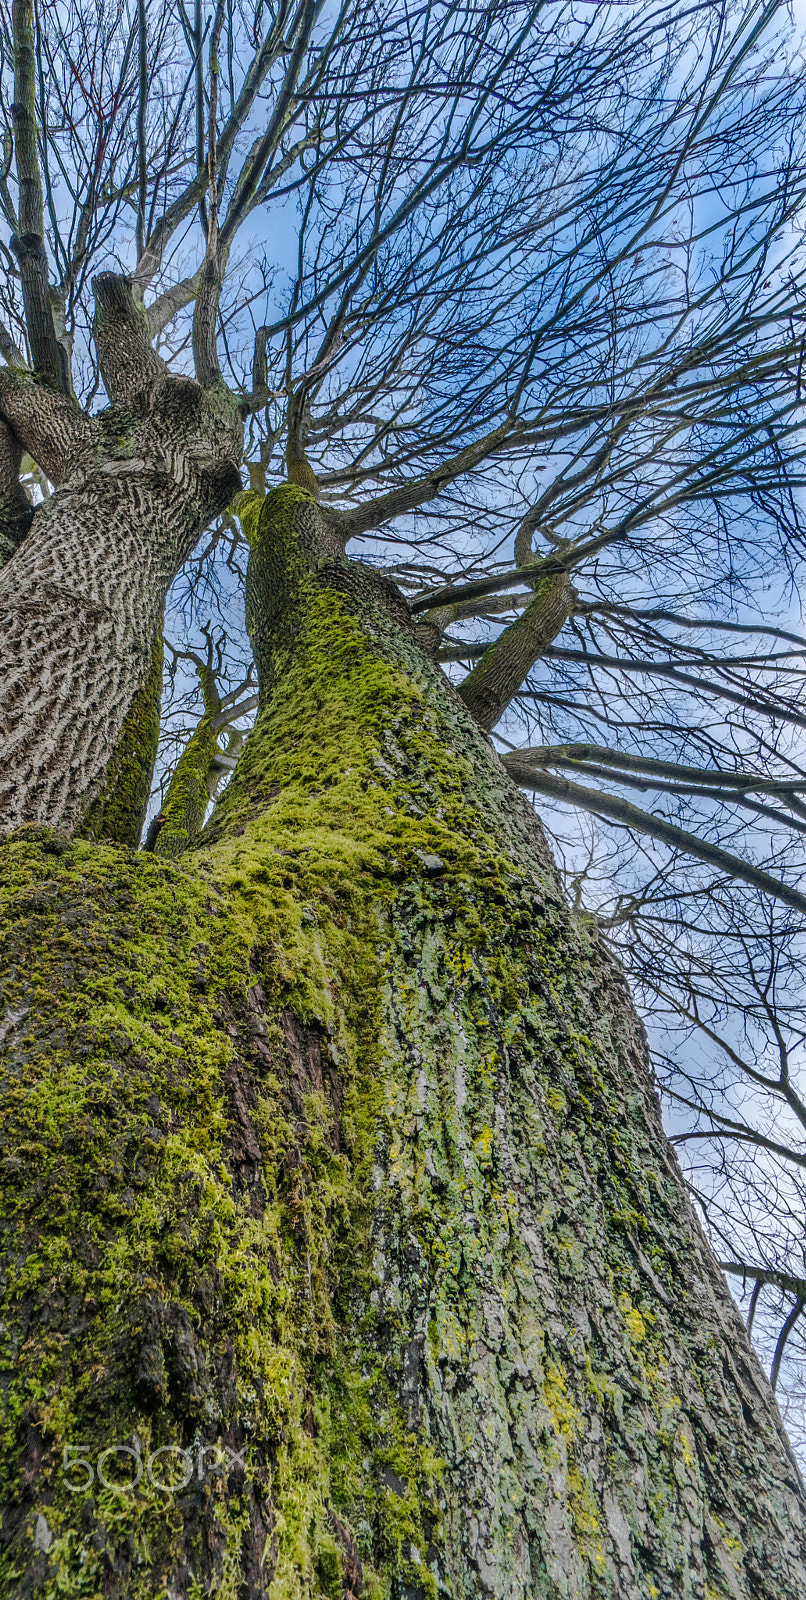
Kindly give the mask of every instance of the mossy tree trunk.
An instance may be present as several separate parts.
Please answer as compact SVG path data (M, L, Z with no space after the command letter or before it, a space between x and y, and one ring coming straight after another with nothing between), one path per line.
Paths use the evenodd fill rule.
M212 823L180 863L24 826L2 846L4 1201L3 1597L393 1597L398 1600L611 1596L624 1600L796 1600L806 1589L804 1494L772 1397L692 1210L660 1122L641 1029L618 967L568 910L537 822L463 704L418 645L403 603L381 577L332 554L313 498L292 485L269 495L255 530L247 602L263 697L256 727Z

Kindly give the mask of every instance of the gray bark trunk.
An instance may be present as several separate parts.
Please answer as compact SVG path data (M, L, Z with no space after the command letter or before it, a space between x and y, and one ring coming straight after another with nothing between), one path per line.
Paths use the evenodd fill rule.
M0 384L0 413L60 486L36 512L29 532L0 572L0 740L5 758L0 783L0 834L27 822L76 827L102 789L107 765L118 745L129 710L148 680L168 586L207 522L239 489L240 426L234 404L190 381L149 373L151 388L134 411L115 406L97 418L86 418L75 406L28 380L6 374ZM42 421L45 405L64 408L65 426L59 431L59 416Z

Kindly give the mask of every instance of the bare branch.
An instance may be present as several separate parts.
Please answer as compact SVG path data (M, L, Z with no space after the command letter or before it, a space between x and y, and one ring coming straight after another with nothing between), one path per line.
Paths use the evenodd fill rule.
M729 877L749 884L802 912L806 912L806 896L765 871L721 848L618 797L575 784L530 765L516 752L503 757L505 768L521 787L635 829L689 855L713 865Z
M536 588L534 597L521 616L501 633L459 687L459 694L481 727L490 733L522 685L529 671L562 629L573 608L574 592L564 572L543 579Z

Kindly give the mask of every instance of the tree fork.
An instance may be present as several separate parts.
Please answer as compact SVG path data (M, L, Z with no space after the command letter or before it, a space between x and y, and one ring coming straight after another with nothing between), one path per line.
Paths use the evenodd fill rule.
M212 822L181 866L29 827L1 845L6 1125L4 1322L10 1331L7 1419L1 1434L5 1599L102 1592L113 1600L244 1590L252 1600L278 1595L610 1600L800 1600L806 1580L803 1489L768 1386L692 1210L660 1121L641 1029L618 967L569 913L537 822L451 686L418 647L405 605L377 572L327 554L328 523L309 494L286 485L251 519L250 614L263 694L256 727Z

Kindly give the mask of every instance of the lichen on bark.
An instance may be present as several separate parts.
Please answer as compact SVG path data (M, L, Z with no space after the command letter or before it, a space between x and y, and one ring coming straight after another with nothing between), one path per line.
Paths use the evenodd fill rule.
M641 1031L618 968L568 911L536 820L440 670L421 653L403 603L379 575L335 555L312 497L294 485L273 493L253 518L248 613L263 692L257 724L211 824L180 864L28 828L2 846L5 1323L14 1333L3 1383L4 1597L388 1596L390 1600L581 1597L796 1600L806 1577L802 1487L767 1386L693 1214L660 1123ZM63 1452L81 1446L89 1460L120 1444L122 1467L169 1445L191 1452L193 1479L170 1496L144 1475L134 1491L68 1490ZM198 1450L219 1444L244 1457L244 1468L198 1477Z

